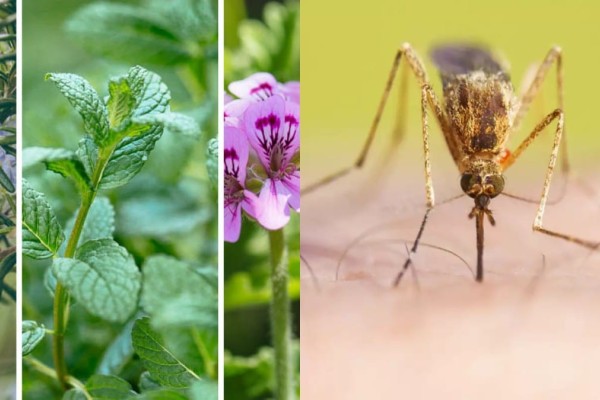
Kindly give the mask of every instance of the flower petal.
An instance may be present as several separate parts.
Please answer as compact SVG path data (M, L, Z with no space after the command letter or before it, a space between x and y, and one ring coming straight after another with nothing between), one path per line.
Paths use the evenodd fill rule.
M300 82L296 81L291 81L284 84L280 84L279 87L280 92L284 94L285 98L290 101L300 104Z
M248 190L244 190L244 199L242 203L242 207L245 212L251 217L255 219L257 218L257 211L260 210L261 205L258 197L252 192Z
M224 109L224 117L225 125L234 126L239 127L241 118L251 101L247 100L236 99L229 102L225 104Z
M247 166L249 154L249 145L246 135L238 128L231 126L224 126L224 161L225 175L234 176L240 184L244 187L245 183Z
M283 179L282 183L290 194L290 197L288 201L289 206L297 212L300 212L300 175L298 170L294 174L290 175Z
M285 105L284 129L282 131L282 135L284 136L286 143L289 143L286 152L288 162L300 147L300 113L299 104L287 101Z
M272 96L277 93L279 93L278 84L275 78L271 74L262 72L260 73L256 73L243 80L230 83L228 88L231 93L242 99L252 98L256 101L262 101Z
M233 204L224 208L224 240L228 242L235 242L239 239L241 228L242 219L241 214L241 208L240 204Z
M288 203L290 196L289 192L284 188L283 192L277 191L284 185L278 185L279 182L275 182L270 179L267 179L259 195L259 203L256 217L258 222L267 229L272 230L280 229L288 223L290 218Z
M250 104L243 116L243 125L249 141L257 154L266 171L270 171L270 157L273 146L282 139L280 135L283 128L285 108L285 100L280 96L274 96L262 102Z

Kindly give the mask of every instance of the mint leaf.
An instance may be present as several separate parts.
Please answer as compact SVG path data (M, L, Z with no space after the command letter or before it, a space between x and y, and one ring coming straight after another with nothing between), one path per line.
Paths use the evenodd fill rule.
M53 271L58 280L68 288L73 297L87 309L90 313L108 321L123 322L136 310L141 278L139 271L133 259L126 250L111 239L100 239L86 242L75 252L75 259L61 258L55 259L52 265Z
M171 31L168 21L159 13L145 7L114 3L102 2L97 2L81 8L67 21L66 28L72 38L89 51L101 56L131 63L155 64L169 66L189 60L191 56L186 45Z
M158 390L145 392L136 398L136 400L189 400L188 397L178 391L166 389L162 389Z
M80 237L80 244L82 244L92 240L101 239L112 239L115 228L115 211L109 199L105 197L97 197L92 204L88 213L82 233Z
M37 259L42 259L51 257L55 255L64 239L64 233L52 209L45 196L32 188L27 180L23 179L22 182L23 221L22 236L22 253L30 257Z
M90 190L91 184L83 163L73 155L72 158L68 158L44 161L46 168L51 171L59 174L68 179L71 179L75 184L79 192L83 194Z
M100 374L118 374L130 359L133 354L133 348L131 340L131 334L134 322L133 320L128 322L119 334L110 344L106 349L96 370Z
M108 137L109 127L106 107L97 93L87 80L75 74L63 73L50 73L46 75L46 79L53 81L74 108L83 117L85 131L94 138L94 140L98 145L102 146Z
M107 400L124 399L136 394L132 389L130 384L121 378L111 375L92 375L85 384L86 389L94 400Z
M168 3L161 0L151 0L146 2L150 8L161 14L168 23L171 30L181 38L192 41L205 41L215 36L217 29L217 22L209 0L172 0Z
M145 125L140 128L140 124L129 124L125 121L121 125L125 125L121 130L111 133L111 141L118 143L105 168L101 182L100 187L105 189L117 187L125 184L140 171L154 147L155 143L162 135L163 129L161 125L155 123ZM129 117L132 121L150 114L159 114L169 111L170 92L158 75L141 67L137 66L130 69L125 79L130 89L134 100Z
M88 400L88 398L84 392L79 389L74 388L65 392L62 398L62 400Z
M168 112L166 113L160 113L149 114L134 118L133 122L142 126L155 125L159 125L173 133L198 138L200 137L200 128L197 122L192 118L183 114Z
M23 169L30 167L42 162L56 160L66 159L70 159L74 157L74 152L61 148L33 147L28 147L23 149L22 154L22 165Z
M91 136L85 136L79 141L78 148L76 154L79 159L82 163L88 176L92 176L93 174L94 168L98 158L98 148L94 142Z
M119 79L114 79L109 82L109 99L107 104L108 110L109 122L111 129L118 129L125 120L130 116L134 106L135 106L135 100L133 97L129 84L126 79L121 78Z
M162 338L155 332L151 329L149 318L143 318L136 321L132 333L132 340L134 349L141 359L144 365L150 373L152 378L164 386L175 388L184 388L188 387L195 381L200 380L197 374L176 358L164 345Z
M22 356L25 356L31 353L44 337L45 335L45 328L43 324L38 324L36 321L26 320L22 322Z
M162 327L175 326L185 326L209 328L217 328L218 301L216 288L193 268L186 263L165 255L156 255L147 259L143 267L143 287L141 295L141 305L152 317L152 323Z

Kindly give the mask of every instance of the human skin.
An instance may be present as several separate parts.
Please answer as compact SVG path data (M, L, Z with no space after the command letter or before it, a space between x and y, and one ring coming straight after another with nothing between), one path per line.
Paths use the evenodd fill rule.
M600 362L600 253L532 231L531 226L537 205L500 197L491 203L498 226L485 225L484 283L476 283L471 270L453 254L422 246L413 258L413 269L406 274L398 287L391 286L407 255L407 249L416 234L424 209L418 201L424 192L416 179L407 182L396 177L373 182L373 172L358 174L310 196L303 197L302 232L302 256L310 265L303 270L301 301L301 387L303 399L384 399L401 398L424 399L596 399L600 390L597 369ZM566 194L558 204L547 208L545 222L549 228L600 241L600 181L597 173L588 173L570 181ZM424 243L438 246L462 256L473 270L475 263L475 226L467 217L472 205L472 199L462 198L434 209L423 237ZM457 180L449 179L438 200L457 194ZM522 175L518 180L526 186L533 180L536 193L540 179ZM352 242L364 232L382 224L387 227L369 232L362 243ZM334 272L348 246L350 250L343 258L337 280Z

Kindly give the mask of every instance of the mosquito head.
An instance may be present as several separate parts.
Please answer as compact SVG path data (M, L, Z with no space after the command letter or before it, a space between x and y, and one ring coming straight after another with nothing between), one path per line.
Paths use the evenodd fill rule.
M486 174L468 172L462 173L461 182L461 188L466 194L475 199L476 206L482 209L486 209L491 199L496 197L503 191L505 182L503 177L500 173Z

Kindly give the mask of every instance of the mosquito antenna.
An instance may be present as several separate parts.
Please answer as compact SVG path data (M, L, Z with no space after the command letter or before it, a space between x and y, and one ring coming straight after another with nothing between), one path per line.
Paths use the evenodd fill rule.
M320 292L320 286L317 278L310 264L306 258L300 252L300 258L309 272L310 275L314 285L315 285L316 289Z

